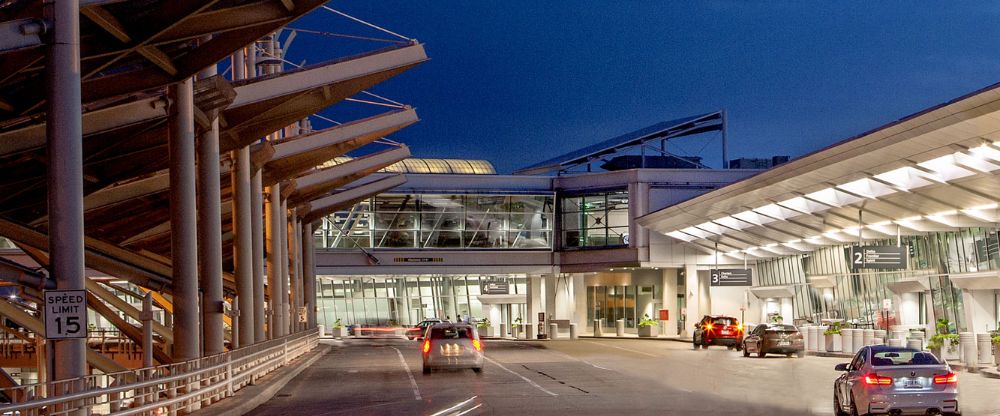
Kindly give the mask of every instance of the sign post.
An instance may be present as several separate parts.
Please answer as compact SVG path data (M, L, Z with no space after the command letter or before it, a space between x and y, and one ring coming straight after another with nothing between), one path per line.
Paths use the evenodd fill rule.
M44 300L45 336L48 340L61 339L87 338L87 323L86 290L50 290L43 293Z
M751 269L710 269L711 281L711 286L752 286L752 273Z
M851 271L857 271L861 269L874 269L881 270L906 269L906 256L907 248L894 246L860 246L860 247L850 247Z

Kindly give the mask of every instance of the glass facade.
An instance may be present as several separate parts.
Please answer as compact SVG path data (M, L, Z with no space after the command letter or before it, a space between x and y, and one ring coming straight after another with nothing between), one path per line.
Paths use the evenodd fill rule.
M567 196L560 199L562 220L562 248L574 248L624 246L628 244L628 228L629 222L628 201L629 197L627 191L606 192Z
M759 261L756 267L761 286L792 285L795 291L795 318L816 321L822 318L841 318L863 327L870 327L885 319L892 321L893 317L881 316L883 299L892 299L893 294L888 288L888 284L902 279L926 278L930 289L930 300L920 293L920 305L931 308L935 317L948 319L961 329L967 329L961 291L952 284L947 274L1000 270L1000 251L998 247L998 231L987 228L969 228L953 232L936 232L918 236L901 237L901 244L909 248L909 269L893 271L864 270L858 273L851 273L846 246L821 248L811 253ZM808 285L808 276L834 276L833 298L824 297L821 290ZM895 239L879 241L865 241L871 245L896 245Z
M587 286L587 324L591 326L595 319L601 320L603 327L613 332L617 319L623 319L626 328L636 328L639 320L646 314L654 317L657 310L662 307L660 300L662 287L654 286L620 285L622 286Z
M481 276L477 275L411 275L406 276L317 276L317 289L318 323L329 327L339 318L343 325L368 325L377 326L414 325L424 319L433 318L460 320L468 317L480 319L484 317L483 308L480 299L482 281L508 281L511 294L526 294L526 275ZM520 316L519 308L514 308L514 318Z
M458 249L551 249L554 197L550 195L440 194L385 194L361 202L348 211L339 212L326 218L317 233L317 246L321 248L353 249L357 247L370 248Z

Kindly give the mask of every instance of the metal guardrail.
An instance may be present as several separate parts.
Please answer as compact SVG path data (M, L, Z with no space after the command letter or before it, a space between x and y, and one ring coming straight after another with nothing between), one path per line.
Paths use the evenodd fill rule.
M33 384L1 389L1 393L11 399L11 403L0 405L0 415L41 415L86 414L91 415L174 415L180 412L191 412L233 395L237 391L314 348L318 343L318 328L223 353L184 362L106 374L95 374L75 379Z

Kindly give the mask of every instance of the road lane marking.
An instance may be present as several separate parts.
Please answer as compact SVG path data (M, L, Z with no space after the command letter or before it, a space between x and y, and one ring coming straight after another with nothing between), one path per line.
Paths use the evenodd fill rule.
M457 416L461 416L466 414L472 411L481 407L482 405L481 403L471 408L461 412L456 415Z
M394 347L389 347L396 351L402 365L405 370L411 384L415 398L418 401L422 399L418 386L411 372L409 367L404 358L400 350Z
M429 416L441 416L456 411L464 406L478 397L479 396L473 396L469 398L450 407L437 412ZM474 409L482 405L481 404L473 408ZM463 414L462 412L458 414Z
M583 341L586 342L601 346L618 349L622 350L636 353L644 355L651 357L658 358L659 356L645 352L618 346L611 345L607 345L591 341L587 341Z
M558 394L552 392L544 388L538 384L531 380L505 367L499 363L492 359L488 357L483 357L488 361L493 364L510 373L520 378L528 383L534 387L552 396L558 396Z
M614 370L600 366L586 360L581 359L560 351L546 349L544 350L555 354L560 355L571 360L572 360L584 363L599 369L610 371L614 371Z

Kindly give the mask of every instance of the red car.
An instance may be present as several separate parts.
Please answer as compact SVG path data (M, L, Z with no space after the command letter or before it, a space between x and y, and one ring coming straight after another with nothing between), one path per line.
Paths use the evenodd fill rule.
M693 335L693 347L707 349L709 345L723 345L731 349L742 350L743 326L736 318L725 316L715 316L705 315L699 323L695 324L695 329Z

